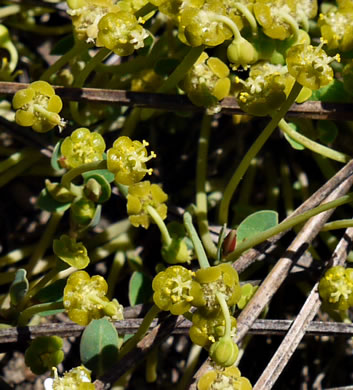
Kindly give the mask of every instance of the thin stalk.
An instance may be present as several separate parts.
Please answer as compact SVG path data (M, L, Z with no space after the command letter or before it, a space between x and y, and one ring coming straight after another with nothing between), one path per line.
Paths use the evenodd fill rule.
M148 205L147 207L147 211L153 220L157 225L160 231L163 245L167 245L168 246L171 244L172 240L169 233L167 228L164 222L156 210L152 206Z
M65 187L69 189L72 181L83 173L89 171L99 169L105 169L107 168L107 164L106 160L102 160L93 162L85 164L84 164L76 168L70 169L67 173L63 175L61 182L61 184Z
M35 154L31 154L30 158L28 158L28 155L14 166L9 169L8 169L1 175L0 176L0 188L4 186L11 181L20 175L25 171L28 169L38 161L42 156L39 152Z
M216 295L216 297L221 308L222 313L225 321L225 326L224 337L231 337L231 322L229 310L227 303L223 294L219 292L217 292Z
M194 227L192 222L192 218L190 213L186 211L183 218L185 227L188 234L193 243L194 248L196 253L200 268L206 268L210 267L206 253L203 247L200 239Z
M220 206L219 213L219 224L222 225L228 221L229 208L230 202L236 189L253 159L276 128L279 122L285 115L302 89L302 86L296 82L293 87L287 99L282 106L273 116L271 120L250 148L240 163L226 187L224 193Z
M344 219L342 220L332 221L327 223L322 227L321 231L327 231L341 229L345 229L349 227L353 227L353 219Z
M29 256L33 251L35 247L34 245L30 245L12 251L3 256L0 257L0 267L3 267L20 261Z
M84 84L86 80L91 73L111 52L108 48L103 48L98 51L99 52L87 62L85 67L75 80L73 84L73 87L81 88ZM89 126L90 122L89 118L84 118L80 115L79 108L79 102L75 102L71 101L70 104L70 111L72 116L76 122L83 126Z
M31 318L35 315L45 311L52 310L57 310L64 309L63 303L62 301L60 302L53 302L40 304L32 306L26 309L20 313L18 320L18 327L23 327L27 325Z
M196 208L195 213L202 242L208 256L215 259L217 254L217 249L212 240L209 229L208 216L206 186L207 165L208 155L208 150L211 128L212 116L204 115L201 127L200 137L198 143L198 151L196 167Z
M2 19L15 14L19 13L21 10L21 6L16 4L12 5L11 5L0 8L0 19Z
M144 318L136 334L123 345L119 353L119 360L120 360L131 351L133 350L138 343L144 336L147 332L152 322L157 316L161 310L155 305L153 305L147 313Z
M86 42L80 40L76 40L73 47L67 52L63 55L53 64L41 75L40 79L42 80L49 81L51 76L56 73L64 66L73 58L78 55L82 52L86 50L90 47Z
M346 163L350 161L351 157L343 153L334 150L311 140L293 129L283 118L279 123L280 129L291 138L304 146L308 149L323 156L328 158L339 162Z
M234 251L226 257L225 261L232 261L236 260L239 255L245 251L255 246L271 237L276 235L291 228L296 225L304 222L314 216L330 209L349 203L353 201L353 193L350 193L335 200L321 205L292 218L286 220L276 226L258 234L240 243Z
M53 238L56 231L58 225L62 218L64 214L63 212L54 212L51 216L49 222L46 226L45 230L29 261L28 265L26 269L28 273L28 279L32 275L33 269L36 265L38 261L42 259L46 250L52 245Z

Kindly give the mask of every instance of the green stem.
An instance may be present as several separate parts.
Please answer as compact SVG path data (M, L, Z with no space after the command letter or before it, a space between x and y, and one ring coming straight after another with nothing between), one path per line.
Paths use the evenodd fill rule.
M7 6L0 8L0 19L2 19L15 14L19 13L21 10L21 6L16 4L14 5Z
M217 254L217 248L213 242L210 234L207 213L208 213L207 206L206 184L208 149L211 127L212 116L204 115L201 127L200 137L198 143L198 152L196 170L196 209L195 213L197 218L198 226L202 242L206 251L208 256L215 259Z
M26 156L23 160L19 162L13 167L7 170L0 177L0 188L6 185L6 184L14 179L28 169L38 161L42 156L41 154L37 152L38 153L31 153L30 158L27 158L30 156Z
M192 221L192 217L190 213L186 211L183 218L185 227L187 232L193 243L194 248L196 253L200 268L206 268L210 267L206 253L203 247L200 239L193 225Z
M346 163L352 158L344 153L339 152L327 147L315 142L296 131L283 119L280 120L279 125L281 130L291 138L297 142L304 146L308 149L323 156L328 158L339 162Z
M299 28L298 24L294 18L289 14L285 12L279 10L278 15L281 16L284 21L291 27L293 35L294 40L296 43L299 39Z
M231 321L229 312L229 308L226 302L225 298L223 294L219 292L216 292L216 297L221 307L222 313L224 317L225 323L225 328L224 337L231 337Z
M63 302L52 302L48 303L45 303L32 306L26 309L20 313L18 320L18 327L22 327L26 326L31 318L35 315L42 312L50 310L57 310L64 309Z
M4 172L5 171L13 166L17 164L21 161L27 158L27 159L31 160L32 156L36 156L39 153L35 151L30 149L25 149L21 151L13 154L5 160L1 161L0 164L0 173Z
M148 311L135 335L124 344L121 349L119 353L119 360L120 360L133 349L144 336L147 332L152 322L157 316L160 312L161 310L155 305L153 305L149 311Z
M87 62L85 67L75 80L73 84L73 87L81 88L90 74L111 52L108 48L103 48L98 51L99 52ZM88 126L91 122L90 118L86 118L82 117L79 111L79 102L75 102L71 101L70 104L70 111L72 116L74 120L82 126Z
M120 250L118 250L115 254L113 261L109 269L109 274L107 280L108 287L108 291L106 295L109 300L111 300L114 296L114 292L122 270L123 269L126 262L126 259L124 251Z
M149 14L150 13L156 10L158 10L158 7L150 3L147 3L147 4L137 11L136 10L135 14L134 14L137 19L140 17L142 17Z
M335 200L321 205L305 212L299 215L282 222L282 223L256 235L240 243L234 251L226 257L225 261L230 262L236 260L239 255L245 251L263 242L269 238L289 229L296 225L304 222L316 215L333 208L349 203L353 201L353 193L350 193Z
M120 136L126 136L131 137L136 127L140 120L141 112L142 109L140 107L136 107L131 110L129 114L125 120L123 127L120 133Z
M290 172L287 163L282 160L281 162L280 169L281 177L282 191L285 209L286 214L287 216L291 214L293 212L294 208L294 203L293 194L292 183L290 179Z
M245 5L241 3L237 2L234 5L234 7L240 11L248 22L252 31L252 35L256 35L258 31L257 23L255 18L246 5Z
M101 161L97 161L89 163L84 164L78 167L74 168L70 170L65 174L63 176L61 182L62 185L67 188L70 189L70 184L75 178L79 176L83 173L89 171L99 169L105 169L107 168L107 164L106 160L99 160Z
M249 166L251 162L275 129L279 122L285 115L288 110L294 102L303 87L296 82L293 87L287 99L282 106L273 116L271 120L250 148L240 163L226 187L220 206L219 213L219 224L227 223L228 219L229 208L230 202L237 187Z
M172 240L169 233L167 228L164 222L156 210L152 206L148 205L147 207L147 211L150 216L151 216L153 220L157 225L160 231L163 244L168 246L171 244Z
M187 389L190 383L196 367L199 361L200 355L203 349L201 346L194 344L191 347L190 351L184 372L181 378L178 382L177 386L174 390L182 390Z
M63 270L63 266L56 266L52 269L45 275L41 278L33 282L30 286L30 288L26 295L19 305L18 310L21 311L25 308L27 304L30 300L33 297L43 288L50 282L52 281L57 274Z
M193 66L200 56L203 51L204 46L200 46L198 47L192 47L182 61L169 76L163 83L161 87L156 91L159 93L165 93L169 91L177 85L185 76L189 69Z
M5 22L8 26L13 27L20 30L25 31L33 32L37 34L49 36L56 35L60 35L67 34L71 32L72 32L72 24L66 24L62 26L48 26L35 24L23 23L17 23L9 20Z
M18 61L18 52L12 41L9 40L1 46L9 52L10 56L10 60L8 63L8 69L11 74L15 69L17 65Z
M33 269L39 260L43 257L46 250L52 245L52 241L58 225L60 221L64 214L63 212L54 212L51 216L49 222L46 226L45 230L29 261L28 265L26 269L28 273L28 279L32 274Z
M219 22L224 24L231 29L232 32L234 37L234 40L238 41L238 40L242 39L242 37L239 30L237 26L229 17L212 13L211 11L210 14L212 14L211 19L212 20L216 21L214 22Z
M158 376L157 369L159 357L159 346L155 346L148 354L146 360L145 376L147 384L148 383L152 383L156 382Z
M40 79L42 80L49 81L51 76L56 73L73 58L78 55L85 50L89 50L88 49L90 46L85 42L80 40L77 40L72 48L67 52L63 55L53 64L41 75Z
M12 251L0 257L0 267L2 267L10 265L18 262L29 256L33 251L35 246L33 245L29 245Z
M322 227L321 231L327 231L340 229L344 229L349 227L353 227L353 219L344 219L342 220L332 221L327 223Z

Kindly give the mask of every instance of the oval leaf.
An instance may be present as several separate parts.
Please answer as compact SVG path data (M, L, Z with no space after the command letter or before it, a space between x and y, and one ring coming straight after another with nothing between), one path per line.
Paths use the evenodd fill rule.
M119 343L118 334L114 326L105 318L97 320L92 320L90 324L85 329L82 335L80 343L80 357L83 364L92 371L96 376L100 376L117 361L118 353L118 347Z
M41 192L39 197L37 201L37 206L43 210L45 210L51 212L63 212L70 208L71 204L70 202L68 203L62 203L57 201L51 197L46 188L44 188Z
M261 232L263 232L277 225L278 223L278 213L274 211L270 210L262 210L252 214L245 219L238 227L237 232L237 242L239 243Z
M23 269L19 269L16 273L15 278L10 287L10 293L11 303L12 305L16 305L20 303L28 291L29 285L29 283L26 276L27 272Z
M146 275L141 272L135 271L132 275L130 279L129 286L129 300L131 307L141 303L146 303L152 295L152 287L151 281Z

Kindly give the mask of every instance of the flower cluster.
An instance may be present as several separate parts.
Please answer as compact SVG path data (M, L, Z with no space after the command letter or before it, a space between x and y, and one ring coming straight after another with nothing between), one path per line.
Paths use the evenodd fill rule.
M319 292L320 296L324 303L329 309L334 310L345 310L353 306L353 268L345 268L342 266L336 266L331 268L325 273L324 277L320 280L319 287Z
M227 367L229 368L213 370L208 372L201 377L197 385L198 390L214 390L218 389L241 390L251 390L252 388L251 384L247 378L241 376L240 370L236 367Z
M132 54L137 49L144 47L144 40L148 37L148 33L136 18L130 9L131 7L127 4L117 4L112 0L68 0L68 4L70 8L68 12L72 18L72 20L78 39L83 40L89 43L93 43L98 47L105 47L113 51L118 55L125 56Z
M231 83L229 77L229 69L227 65L219 59L215 57L209 57L204 51L195 64L188 73L182 83L182 87L187 94L190 100L196 105L206 107L210 113L214 113L220 110L219 101L221 100L229 94Z
M83 366L78 366L67 372L66 371L62 377L58 376L57 370L55 367L53 368L54 378L47 378L44 382L44 386L45 390L64 390L68 389L73 390L95 390L95 385L91 381L91 376L90 371Z
M105 149L105 142L103 138L99 133L93 132L86 128L80 128L73 131L72 135L65 138L61 146L61 152L62 156L60 160L61 165L67 168L75 168L81 165L92 162L102 160Z
M80 325L84 326L94 319L99 319L105 316L107 316L115 320L123 319L123 308L116 299L110 300L105 296L108 290L108 285L104 278L98 275L90 277L88 273L84 271L77 271L68 278L66 286L64 290L64 296L63 303L70 319Z
M19 90L14 96L12 104L16 112L15 118L17 123L22 126L31 126L33 130L42 133L46 132L57 126L62 129L65 125L65 121L58 114L62 108L62 102L60 97L56 95L53 87L45 81L35 81L28 86L27 88Z
M146 174L152 175L152 168L146 169L146 163L157 156L153 151L149 156L146 147L149 145L147 141L133 141L128 137L122 136L115 141L112 148L107 151L107 164L109 171L115 174L115 182L126 185L132 185L142 180Z

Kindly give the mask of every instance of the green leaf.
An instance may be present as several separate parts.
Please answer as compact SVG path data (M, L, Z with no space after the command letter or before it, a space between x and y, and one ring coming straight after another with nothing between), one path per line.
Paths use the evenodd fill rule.
M25 269L19 269L16 273L15 278L10 287L10 294L11 304L15 306L20 303L26 294L27 294L29 286L29 283L26 276L27 272Z
M329 144L333 142L336 138L338 134L338 130L337 126L333 121L325 120L322 120L318 121L317 126L319 133L319 137L320 141L326 144Z
M63 168L59 165L58 160L60 158L61 154L61 145L64 140L63 139L56 143L51 159L51 165L54 170L57 171L63 170Z
M61 279L56 281L48 286L42 289L33 297L41 303L53 302L62 300L63 296L64 288L65 288L67 279Z
M146 275L141 272L135 271L132 275L130 279L129 286L129 300L131 307L141 303L147 303L152 294L152 287L151 280Z
M85 182L89 180L88 179L97 175L102 176L106 179L108 183L110 183L114 181L115 175L107 169L97 169L99 170L94 170L88 171L83 173L82 176L83 177Z
M93 371L94 375L101 376L117 361L119 341L118 334L114 326L105 318L97 320L92 320L90 324L85 329L82 335L80 345L80 357L83 364L89 369Z
M351 98L347 94L344 88L344 84L342 82L335 79L329 84L317 90L314 90L310 99L308 100L315 101L329 102L338 103L344 103L351 102Z
M278 223L278 213L274 211L270 210L262 210L252 214L242 221L242 223L238 226L237 231L237 242L238 244L243 241L257 234L265 231L277 225Z
M66 203L62 203L55 200L51 197L46 188L44 188L41 192L37 202L37 206L43 210L45 210L51 212L63 212L70 208L71 204L70 202Z
M52 55L62 55L69 51L74 45L74 38L73 34L70 34L61 39L52 49L50 53Z

